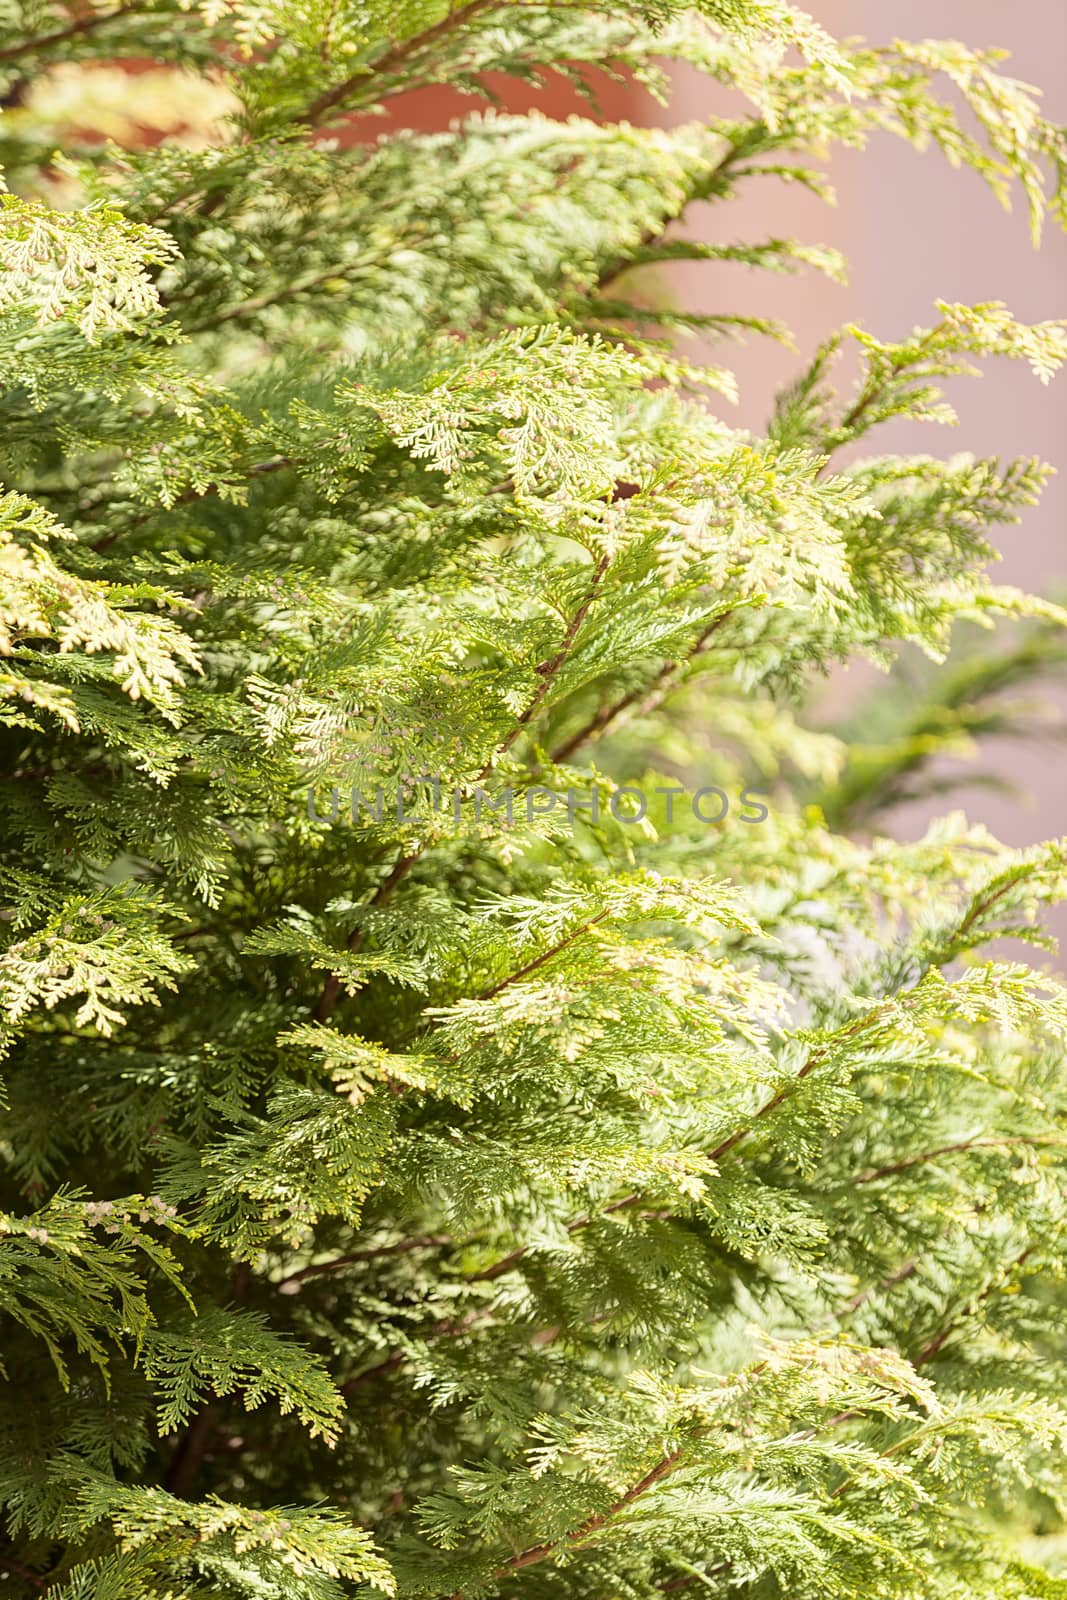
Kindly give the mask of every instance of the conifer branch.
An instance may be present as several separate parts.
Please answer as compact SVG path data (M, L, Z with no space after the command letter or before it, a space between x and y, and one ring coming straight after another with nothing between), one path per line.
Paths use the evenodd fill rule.
M706 201L721 193L731 174L731 170L737 161L752 154L760 143L759 124L737 140L730 141L722 157L686 197L683 204L655 225L647 227L642 233L636 245L625 254L621 253L606 262L599 270L596 280L596 291L601 294L614 284L615 280L628 271L645 263L633 258L657 244L671 225L683 219L689 205L698 200Z
M761 1121L781 1107L796 1089L822 1062L830 1051L828 1046L811 1053L799 1071L759 1108L750 1120L709 1152L708 1160L716 1162L735 1149L755 1131ZM568 1225L567 1232L572 1234L590 1227L598 1216L614 1214L641 1205L645 1196L635 1191L601 1208L595 1215L582 1216ZM469 1282L492 1281L509 1271L529 1254L529 1246L522 1246L515 1249L488 1267L470 1276ZM874 1017L869 1013L835 1035L835 1042L851 1037L871 1024Z
M963 943L969 934L993 908L998 902L1011 894L1025 877L1025 871L1021 871L1018 876L1008 874L1004 880L995 884L973 904L957 930L956 934L947 951L941 954L940 964L944 964L955 957L964 947Z
M388 1246L372 1247L342 1256L325 1263L310 1265L290 1275L276 1286L279 1293L292 1293L305 1279L335 1272L363 1261L383 1256L406 1254L418 1249L449 1245L456 1242L447 1236L403 1240ZM481 1001L492 999L514 983L519 982L541 968L607 918L608 913L605 909L537 956L476 997ZM392 1358L373 1370L374 1374L392 1369L395 1364ZM469 1281L486 1281L487 1274L475 1274ZM449 1324L446 1331L461 1331ZM499 1276L500 1264L491 1276Z
M53 32L26 39L18 44L0 49L0 64L17 60L27 55L36 54L90 33L132 14L146 14L149 8L139 0L135 2L120 6L111 11L88 14Z
M408 1354L399 1347L374 1366L355 1375L340 1385L340 1392L347 1397L358 1389L395 1370L404 1364ZM458 1318L443 1318L422 1336L428 1340L455 1337L469 1331L490 1313L489 1308L478 1308Z
M417 1236L400 1240L388 1245L369 1246L323 1262L313 1263L288 1275L273 1286L279 1294L290 1294L297 1292L300 1285L312 1278L331 1275L348 1267L369 1261L452 1245L454 1241L447 1235Z
M551 689L555 677L571 655L578 633L595 598L597 589L608 569L609 557L605 554L597 563L588 593L570 620L562 644L554 656L538 665L537 670L541 677L541 684L511 731L498 747L493 759L493 764L502 755L507 753L536 715ZM482 781L491 769L487 766L478 777L478 782Z
M841 1308L841 1317L850 1316L875 1294L910 1280L918 1270L918 1263L909 1260L878 1285L869 1287L853 1297ZM453 1337L469 1332L480 1323L492 1319L495 1306L487 1305L460 1321L446 1320L422 1336L431 1340ZM342 1385L342 1392L348 1393L364 1384L398 1369L405 1364L406 1354L398 1348L381 1362ZM465 1281L470 1284L495 1281L530 1253L528 1247L520 1247L488 1268L466 1276ZM644 1197L634 1194L606 1206L596 1213L579 1218L568 1225L567 1232L572 1235L591 1226L597 1217L632 1208ZM557 1326L535 1337L536 1343L552 1343L561 1330ZM457 1241L446 1237L436 1242L444 1246L455 1245ZM755 1374L762 1370L762 1364L753 1369ZM339 1267L353 1258L337 1262ZM327 1263L325 1271L334 1264ZM842 1414L836 1421L845 1420Z
M666 1456L606 1510L591 1517L573 1534L531 1546L509 1558L493 1571L493 1580L499 1581L518 1571L537 1564L569 1548L576 1548L586 1542L679 1467L684 1459L684 1450L679 1448ZM463 1600L462 1592L456 1592L448 1600Z
M367 908L372 910L380 908L388 901L395 889L421 857L424 847L420 846L414 850L400 855L385 878L379 885L367 903ZM329 1017L342 996L343 986L336 974L330 973L325 981L312 1014L314 1022L323 1022ZM350 953L357 953L362 944L363 928L359 927L352 931L347 941L347 948Z
M587 743L604 734L619 720L630 707L638 704L646 694L647 685L633 688L613 703L606 701L587 722L564 740L551 751L549 759L553 765L561 765ZM663 672L673 667L675 663L668 663Z
M212 313L200 321L186 325L183 330L189 338L216 330L273 307L287 304L325 283L343 279L370 266L387 260L389 256L369 254L347 263L331 262L324 268L299 280L295 280ZM170 309L179 309L182 302L176 299L167 303Z
M529 1254L529 1247L520 1247L487 1268L467 1276L467 1283L494 1282ZM593 1215L584 1216L568 1224L567 1232L572 1235L591 1226L597 1217L632 1208L643 1199L639 1194L632 1194L612 1203ZM917 1270L917 1263L909 1260L888 1277L879 1289L894 1287L912 1278ZM471 1318L460 1325L450 1321L440 1325L428 1337L436 1338L470 1331L478 1314L471 1314ZM390 1358L359 1378L357 1382L394 1370L404 1363L404 1352L396 1351ZM912 1364L917 1366L932 1358L953 1330L949 1327L925 1348L926 1352L915 1359ZM860 1308L877 1290L868 1288L852 1298L843 1308L842 1314L850 1315ZM880 1173L862 1176L853 1181L860 1183L874 1181L875 1176L887 1175L900 1167ZM1012 1266L1020 1265L1033 1252L1029 1248ZM1034 1142L1029 1140L993 1141L997 1144ZM974 1147L973 1142L965 1146L949 1146L949 1150ZM835 1421L846 1420L851 1413L842 1413ZM917 1159L925 1161L941 1151ZM480 1315L485 1316L492 1312L488 1306Z
M999 1285L991 1282L968 1303L958 1316L950 1320L932 1339L927 1342L912 1360L912 1365L917 1371L934 1360L948 1340L966 1321L970 1320L980 1308L996 1291ZM917 1435L913 1433L891 1445L881 1453L881 1459L888 1460L908 1449L916 1442ZM1024 1264L1034 1252L1034 1246L1028 1246L1005 1267L1005 1273L1011 1274ZM836 1499L849 1491L855 1479L849 1474L830 1494L830 1499ZM849 1418L854 1414L846 1413L845 1420Z
M682 668L703 654L714 635L728 622L733 613L729 610L715 619L701 634L684 659L668 661L660 668L652 684L634 688L615 702L602 706L592 718L551 752L550 759L553 765L560 765L591 739L605 735L632 707L634 716L646 715L659 706L676 685L675 681Z
M1023 359L1044 382L1067 360L1067 324L1020 325L1003 306L939 306L940 322L893 345L857 328L864 374L846 401L829 384L835 337L784 392L763 435L731 428L661 335L676 327L773 329L767 320L643 308L609 286L622 271L682 258L841 271L839 253L794 239L703 246L671 236L689 206L767 174L822 192L821 153L885 130L941 152L1067 224L1067 138L992 54L953 44L840 45L779 0L591 4L414 0L399 9L314 0L282 39L276 5L59 0L33 38L5 31L0 66L94 56L159 24L168 60L207 77L187 106L191 137L116 153L89 83L71 80L62 207L50 207L51 134L16 80L2 234L0 575L0 1021L3 1097L0 1320L23 1390L0 1407L7 1519L34 1532L5 1580L22 1595L96 1586L150 1600L220 1575L235 1593L425 1591L559 1587L557 1567L640 1600L688 1587L847 1579L857 1593L1016 1591L1038 1484L1063 1498L1066 1366L1060 1347L1067 988L1018 960L945 964L1008 931L1042 940L1036 909L1067 893L1067 842L1016 853L953 821L913 844L855 839L783 789L772 829L645 835L600 830L596 856L532 816L516 835L498 813L436 874L419 826L368 807L344 844L291 813L309 750L327 771L340 738L401 773L482 769L473 782L532 778L685 690L687 717L659 714L682 771L701 760L699 689L737 667L730 735L807 774L829 771L840 744L805 732L796 697L832 663L909 644L941 660L957 619L1025 614L1052 631L1067 614L991 584L996 535L1041 493L1041 463L876 455L833 475L832 453L895 416L948 420L941 383L993 353ZM349 146L317 131L431 82L464 90L607 65L641 83L661 76L662 49L750 108L675 128L503 114ZM708 1381L706 1354L755 1305L770 1365ZM336 1452L325 1507L321 1451L285 1448L290 1426L331 1447L361 1411L372 1443ZM236 140L210 129L220 56L240 110ZM315 582L285 574L305 524ZM463 1474L454 1447L430 1412L459 1407ZM1005 1514L994 1530L978 1509L992 1473ZM308 969L319 992L314 1021L293 1021ZM909 737L892 771L913 774L930 754ZM1040 1349L1050 1380L1029 1393L1025 1349ZM777 601L756 630L739 616L759 595ZM1003 687L1052 653L1019 651ZM321 1026L352 987L351 1027ZM604 519L605 504L637 496L636 517ZM93 559L125 536L136 560ZM326 892L343 863L354 900ZM580 1006L540 1004L561 983Z
M468 0L432 26L396 45L358 72L316 97L299 116L298 120L313 127L320 124L351 95L373 77L388 77L407 66L411 59L439 42L460 27L473 20L480 13L492 8L500 0Z
M164 515L174 509L196 503L219 493L220 485L213 482L201 488L189 488L176 497L169 506L159 505L150 507L92 544L92 550L102 554L126 534L144 525L156 517ZM255 479L291 467L295 464L290 457L280 456L267 461L255 463L246 469L248 477Z
M515 1571L537 1564L568 1548L578 1548L603 1529L615 1518L684 1464L686 1450L680 1446L666 1455L647 1473L606 1510L588 1519L576 1533L530 1547L510 1558L493 1571L493 1579L499 1581ZM823 1426L827 1428L838 1426L863 1414L852 1410L836 1412ZM729 1570L736 1563L725 1560L706 1570L704 1577L719 1575ZM662 1587L662 1592L672 1592L687 1585L676 1580ZM754 1377L764 1369L765 1363L761 1362L749 1370ZM844 1492L849 1484L848 1479L834 1491L833 1498ZM820 1430L812 1429L800 1437L815 1438ZM451 1595L448 1600L463 1600L462 1594Z
M203 1461L210 1451L211 1439L217 1428L220 1409L218 1401L214 1398L202 1401L183 1431L167 1468L164 1481L168 1491L180 1499L189 1499L195 1484ZM236 1305L243 1301L248 1291L250 1276L248 1264L242 1261L232 1262L230 1270L231 1301Z
M1021 1146L1035 1148L1064 1145L1067 1141L1051 1136L1040 1136L1034 1135L997 1138L976 1138L943 1145L861 1174L852 1181L859 1185L870 1184L926 1164L946 1155L977 1150L1008 1149Z
M921 1349L914 1359L912 1364L918 1369L934 1359L954 1333L975 1315L981 1307L999 1288L1001 1281L991 1282L967 1302L957 1316L949 1320ZM1010 1275L1022 1266L1034 1253L1036 1247L1032 1243L1003 1268L1003 1275Z
M870 1285L852 1297L843 1308L843 1315L851 1315L869 1301L874 1295L908 1280L914 1276L918 1269L918 1263L913 1259L904 1263L880 1283Z
M794 1077L782 1084L775 1094L758 1109L750 1120L709 1152L709 1160L716 1162L734 1150L754 1132L762 1121L781 1107L803 1081L823 1063L831 1052L832 1046L826 1045L812 1052ZM865 1030L884 1012L885 1007L877 1007L834 1035L834 1046L851 1038Z
M600 1208L594 1213L584 1215L567 1224L566 1231L570 1237L592 1226L599 1217L614 1214L624 1210L631 1210L643 1203L645 1198L640 1192L633 1192ZM530 1246L519 1246L490 1265L468 1276L467 1281L471 1283L491 1282L504 1275L530 1254Z
M597 563L587 594L570 620L561 645L555 655L538 666L541 682L526 708L504 740L499 743L474 780L476 786L486 779L499 758L508 751L525 730L543 703L559 671L569 659L581 627L595 598L599 586L608 569L609 557L604 554ZM414 850L399 857L391 871L367 904L369 908L377 908L387 901L395 888L422 856L425 846L419 845ZM319 1023L327 1019L340 999L343 989L340 979L331 973L324 984L313 1013L313 1020ZM363 929L357 927L348 938L347 947L350 952L359 951Z
M478 996L479 1000L488 1000L496 996L512 984L520 981L545 965L561 952L607 918L608 913L606 909L560 940L550 948Z

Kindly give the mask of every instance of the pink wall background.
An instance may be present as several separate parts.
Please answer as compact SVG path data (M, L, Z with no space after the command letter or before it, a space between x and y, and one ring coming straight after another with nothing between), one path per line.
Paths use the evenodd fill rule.
M891 340L936 319L934 301L1004 300L1022 321L1067 317L1067 237L1051 221L1040 253L1033 250L1024 206L1006 214L976 175L952 169L936 151L920 155L902 141L879 135L864 153L836 152L830 166L840 203L832 210L808 194L774 182L751 182L738 200L693 216L690 227L698 236L752 240L783 234L834 244L850 259L849 283L840 287L810 272L799 278L774 278L733 266L687 265L679 270L679 297L703 309L777 315L795 331L800 357L759 340L716 354L735 368L741 381L740 423L757 427L765 421L774 390L832 329L852 320ZM1067 589L1067 373L1045 389L1021 362L990 362L985 380L958 380L950 392L962 424L957 430L899 422L880 431L870 448L943 455L966 449L982 455L1040 455L1061 472L1019 527L1000 530L999 581L1048 594ZM837 37L859 35L876 44L904 38L958 38L973 46L1000 46L1013 52L1003 70L1043 88L1046 114L1067 123L1067 4L1022 0L1010 7L997 0L808 0L806 8ZM1020 798L960 786L960 804L1008 844L1023 845L1067 833L1067 746L1051 739L1037 747L1011 741L985 752L986 761L1028 793ZM879 677L861 665L839 675L827 698L827 711L846 708L860 688L878 687ZM707 85L681 76L675 101L662 121L696 118L708 107ZM892 819L896 834L913 838L945 804L902 808ZM1067 718L1067 690L1049 692ZM1067 935L1067 916L1059 917L1061 935ZM952 767L965 780L965 764Z

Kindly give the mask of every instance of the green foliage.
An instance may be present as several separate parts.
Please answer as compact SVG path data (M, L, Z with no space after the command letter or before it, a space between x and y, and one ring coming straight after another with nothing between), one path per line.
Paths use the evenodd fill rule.
M896 416L953 422L942 384L992 355L1024 359L1044 383L1067 357L1067 324L1022 327L1002 305L936 305L931 326L895 343L853 327L813 356L758 437L728 424L732 374L679 357L675 330L785 332L757 319L648 303L635 271L678 259L841 274L837 252L788 238L695 245L668 233L687 209L775 176L827 193L822 155L887 132L969 166L1040 225L1067 219L1067 141L995 54L951 43L841 44L779 0L515 3L142 3L79 11L37 0L0 15L7 183L0 215L0 1037L7 1085L0 1130L0 1488L4 1600L336 1600L357 1595L653 1600L682 1588L789 1600L1031 1600L1066 1592L1062 1566L1067 989L1000 946L1006 937L1046 949L1041 912L1067 890L1067 846L1011 851L954 815L914 845L857 837L886 805L941 781L930 757L1017 720L993 696L1062 659L1063 611L990 582L995 536L1041 493L1041 462L838 454ZM496 111L488 83L562 73L592 97L601 64L666 94L671 60L733 90L737 114L664 130ZM845 739L805 727L803 701L818 673L857 655L888 666L903 646L942 662L959 630L1029 617L1009 651L968 656ZM230 106L227 120L145 150L94 137L92 76L105 62L153 57L177 97L197 78ZM451 83L483 103L446 132L339 143L325 131L429 83ZM34 84L64 83L70 123L61 160ZM846 337L862 357L851 400L830 382ZM716 825L689 802L697 789L735 801Z
M1010 780L983 767L964 769L952 764L979 758L983 740L998 737L1047 743L1064 738L1063 720L1040 698L1021 698L1014 692L1034 684L1061 683L1067 662L1067 640L1058 621L1035 621L1020 629L999 648L990 648L988 635L975 629L956 647L951 667L933 674L912 660L897 665L891 690L865 696L860 710L839 729L846 757L842 766L835 766L832 781L817 787L817 804L834 828L869 828L875 817L901 804L945 793L961 785L1015 792Z

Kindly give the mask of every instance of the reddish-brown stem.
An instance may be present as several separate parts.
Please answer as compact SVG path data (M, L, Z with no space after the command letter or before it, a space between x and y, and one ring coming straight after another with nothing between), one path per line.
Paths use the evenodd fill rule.
M913 1361L913 1366L920 1367L928 1363L938 1354L952 1334L983 1305L997 1289L999 1280L989 1284L977 1294L932 1338L922 1348ZM1029 1245L1007 1265L1006 1271L1010 1273L1021 1267L1034 1252L1034 1245Z
M864 1289L850 1299L842 1309L842 1315L850 1315L870 1300L873 1296L913 1277L918 1269L918 1262L908 1261L898 1268L885 1279Z
M132 3L118 7L114 11L90 14L52 32L27 39L18 44L0 50L0 63L6 63L85 35L128 15L144 11L145 7L140 4Z
M682 661L669 661L663 664L652 683L630 690L617 701L601 707L590 720L560 744L551 754L551 763L559 765L591 739L602 734L634 707L634 715L643 714L655 708L673 687L676 674L687 664L699 656L715 634L731 617L733 611L727 611L715 619L703 632Z
M197 502L218 492L218 484L212 482L202 489L190 488L177 497L169 506L154 506L141 513L120 528L106 535L92 545L93 551L102 552L111 546L124 534L142 525L156 515L167 512L181 506ZM248 469L248 477L260 477L294 465L289 457L279 457L268 461L255 464Z
M948 1144L904 1158L888 1165L864 1173L852 1180L857 1186L875 1182L922 1165L943 1156L978 1149L1006 1149L1020 1146L1037 1147L1064 1142L1054 1136L1018 1136L1001 1138L977 1138Z
M438 1235L404 1239L389 1245L369 1247L320 1263L313 1263L289 1275L275 1285L277 1292L284 1294L294 1293L301 1283L311 1278L327 1275L343 1270L347 1267L368 1261L411 1253L421 1249L430 1249L450 1245L453 1241L447 1236Z
M367 1383L387 1374L403 1364L405 1357L404 1351L396 1350L375 1366L360 1373L340 1385L340 1393L346 1397Z
M422 846L399 857L368 903L368 909L378 908L387 901L398 884L421 856ZM329 973L313 1012L313 1020L321 1022L327 1019L340 999L343 988L340 978L335 973ZM355 953L360 947L363 931L361 927L354 930L347 940L347 947L350 953Z
M585 1543L617 1516L661 1481L677 1469L684 1456L683 1450L679 1448L665 1457L638 1482L628 1490L606 1510L591 1517L574 1533L561 1539L535 1545L515 1554L500 1565L493 1573L494 1580L501 1580L514 1572L539 1563L564 1549ZM462 1594L457 1592L449 1600L463 1600Z
M486 761L474 781L476 786L485 780L499 756L507 752L529 724L547 695L556 676L571 654L579 631L608 567L608 558L605 554L597 564L588 592L569 623L560 648L554 656L538 666L541 681L534 695L514 727ZM414 850L399 857L392 870L369 902L370 908L378 907L388 899L399 882L420 858L425 847L419 844ZM313 1013L314 1020L321 1022L327 1019L340 999L343 988L340 978L331 973L324 984ZM363 928L356 928L348 938L347 947L351 953L359 949Z
M461 25L472 20L478 13L487 9L499 0L468 0L467 4L452 10L436 24L395 46L361 70L313 99L297 120L313 126L319 125L357 89L371 78L385 78L404 67L413 56L438 42Z
M795 1076L780 1087L772 1097L760 1107L748 1122L736 1131L709 1153L709 1158L715 1161L732 1151L754 1131L760 1122L780 1107L794 1092L798 1084L807 1078L824 1060L830 1049L828 1044L812 1052ZM834 1044L846 1040L869 1026L878 1012L868 1013L834 1035Z
M538 670L542 680L536 692L511 731L496 752L496 756L506 754L538 712L550 690L556 676L571 654L577 635L595 597L599 585L607 571L609 558L604 554L595 568L589 591L571 619L559 650L553 657L539 665ZM484 768L478 782L488 774Z
M364 1385L402 1365L405 1359L405 1351L395 1350L378 1364L357 1374L340 1385L340 1392L347 1396ZM457 1336L467 1331L488 1314L487 1308L482 1307L467 1313L459 1319L446 1318L439 1321L422 1337L432 1339Z
M202 1459L208 1452L208 1447L218 1419L218 1408L214 1403L209 1403L202 1406L190 1422L171 1461L166 1477L166 1489L178 1498L184 1499L188 1497L194 1485Z
M604 921L608 914L606 909L566 936L540 955L477 997L481 1000L487 1000L494 997L512 984L520 981L549 962L553 957L569 946L598 924Z

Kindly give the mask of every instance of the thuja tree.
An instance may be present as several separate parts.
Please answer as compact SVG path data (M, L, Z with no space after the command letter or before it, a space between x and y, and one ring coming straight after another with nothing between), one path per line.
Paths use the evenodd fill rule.
M160 0L89 11L36 2L5 20L0 556L3 1175L0 1270L2 1578L10 1600L329 1600L353 1594L642 1600L683 1589L760 1597L1045 1597L1067 1592L1054 1573L1063 1479L1065 990L1018 955L1067 877L1061 848L1012 851L955 817L915 844L850 840L803 798L820 784L830 815L843 749L797 713L812 675L856 654L887 664L903 641L943 658L955 624L1053 611L989 581L993 534L1040 491L1040 463L875 454L874 429L895 416L951 421L940 383L992 355L1023 358L1044 381L1067 354L1067 327L1021 327L1003 306L941 305L901 343L851 327L800 371L760 437L729 425L730 374L680 359L677 329L721 336L747 320L649 303L647 266L682 258L714 264L841 270L834 252L781 238L736 242L724 201L777 175L823 192L821 153L886 134L933 146L1042 219L1066 219L1067 143L997 56L947 44L842 47L776 0L630 5L234 0L198 11ZM377 138L373 113L411 88L613 66L657 88L672 58L700 69L733 113L665 131L477 111L445 133ZM92 62L148 57L232 97L218 137L125 152L92 136ZM60 160L39 97L59 64L74 135ZM714 202L710 244L668 234L694 202ZM361 115L359 141L340 149L330 129ZM834 377L846 347L859 378Z

